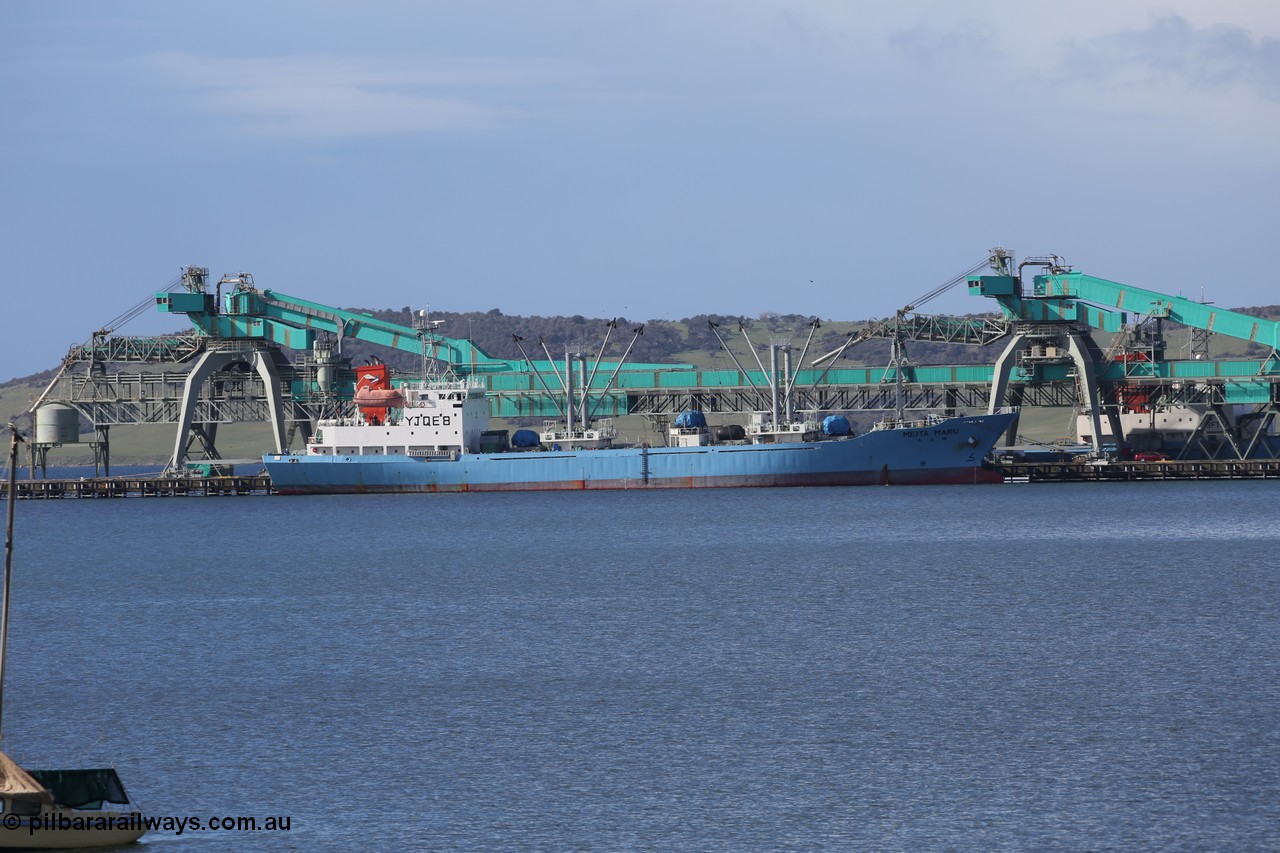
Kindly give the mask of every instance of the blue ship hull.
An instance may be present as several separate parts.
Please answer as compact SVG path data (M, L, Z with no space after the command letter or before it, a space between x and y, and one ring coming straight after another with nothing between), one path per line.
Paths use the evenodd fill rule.
M726 444L695 447L632 447L612 449L461 454L450 460L393 455L265 455L262 459L275 488L282 494L382 493L809 486L837 486L889 484L964 484L1002 481L998 474L984 467L983 460L1008 427L1015 415L1004 413L947 419L919 428L884 429L845 439L767 444Z

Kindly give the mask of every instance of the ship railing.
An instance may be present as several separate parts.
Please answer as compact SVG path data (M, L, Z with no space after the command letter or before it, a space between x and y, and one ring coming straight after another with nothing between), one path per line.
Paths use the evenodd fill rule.
M751 435L770 434L800 434L819 430L821 426L820 421L810 420L786 422L775 426L771 422L749 423L746 428L746 432Z
M564 441L612 439L618 437L618 431L613 426L603 426L598 428L568 430L551 428L541 432L541 436L544 441Z
M922 418L900 419L893 417L887 417L874 424L873 430L899 429L921 429L931 427L945 419L935 415L930 415Z
M460 453L456 450L442 450L444 451L430 450L412 449L407 451L406 455L413 458L418 458L430 461L457 461Z
M928 413L921 417L897 419L897 417L890 415L875 423L873 429L877 430L892 429L918 429L931 427L946 421L949 417L934 413ZM996 410L993 414L1014 414L1020 412L1020 407L1014 406L1005 406Z
M421 379L412 379L401 381L398 387L413 390L461 390L482 389L486 388L484 380L470 377L464 379L444 377Z

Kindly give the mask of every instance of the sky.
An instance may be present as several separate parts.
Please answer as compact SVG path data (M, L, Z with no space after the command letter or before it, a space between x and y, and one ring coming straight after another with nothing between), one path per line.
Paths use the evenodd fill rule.
M1089 275L1233 306L1280 304L1278 288L1259 266L1273 247L1280 214L1280 5L1268 0L1082 0L1055 4L1022 0L843 2L832 0L517 1L141 0L6 0L0 6L0 248L8 275L0 290L0 380L54 367L68 348L172 283L185 264L207 267L214 277L248 270L259 286L335 306L671 319L702 314L796 313L830 319L882 318L979 262L998 244L1024 256L1055 254ZM991 310L959 288L929 304L934 313ZM149 309L119 334L168 332L183 325Z

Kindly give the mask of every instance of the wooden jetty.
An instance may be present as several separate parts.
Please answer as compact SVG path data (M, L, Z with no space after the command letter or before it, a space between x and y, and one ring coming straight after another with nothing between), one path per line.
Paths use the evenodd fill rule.
M1016 461L1008 460L997 462L994 469L1001 472L1007 482L1039 483L1044 482L1095 482L1181 480L1233 480L1280 479L1280 459L1247 459L1131 461L1092 462L1082 459L1069 461Z
M267 475L202 477L150 475L119 477L91 477L72 479L38 479L18 481L16 485L18 499L59 499L76 498L87 499L133 497L197 497L263 495L273 494L271 482Z
M1154 481L1183 480L1255 480L1280 479L1280 459L1233 460L1207 460L1117 461L1094 463L1084 460L1060 461L1001 460L993 466L1009 483ZM246 476L168 476L160 475L21 480L16 482L17 498L22 499L87 499L133 497L197 497L275 495L270 479L264 474Z

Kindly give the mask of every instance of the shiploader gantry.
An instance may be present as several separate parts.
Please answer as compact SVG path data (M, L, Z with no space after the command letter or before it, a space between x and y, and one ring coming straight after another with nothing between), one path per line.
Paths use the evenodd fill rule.
M686 364L631 364L607 359L603 344L588 375L592 353L571 349L561 363L542 342L542 360L493 358L471 342L441 335L423 311L410 327L257 287L249 273L226 276L211 285L207 269L188 265L174 285L147 299L161 312L187 315L192 331L177 335L132 338L105 328L69 351L53 381L33 403L32 465L43 464L50 447L81 442L82 424L92 431L94 458L107 467L110 426L146 423L172 424L176 429L169 467L178 469L190 458L218 459L217 429L220 424L258 421L272 425L272 449L281 453L298 433L306 440L318 419L351 413L356 375L342 342L354 340L420 355L425 371L447 371L479 381L488 391L493 417L564 417L564 386L575 381L600 416L639 414L662 419L689 408L715 413L770 411L781 405L789 412L854 412L868 410L995 410L1003 406L1075 406L1080 414L1077 436L1100 456L1140 444L1183 457L1278 457L1277 416L1280 411L1280 323L1074 271L1055 255L1016 260L1011 251L995 248L983 262L905 306L895 316L853 333L840 349L803 364L809 343L794 363L789 342L770 343L786 369L757 362L708 371ZM919 365L906 358L905 342L922 340L985 345L1008 338L993 364ZM971 294L996 300L998 316L951 317L922 314L919 309L938 293L963 283ZM840 357L871 337L892 339L894 357L884 366L837 366ZM1212 359L1205 345L1210 334L1231 336L1260 346L1259 359ZM1169 358L1164 336L1169 325L1186 326L1197 348L1188 359ZM1111 336L1105 347L1094 336L1098 332Z

